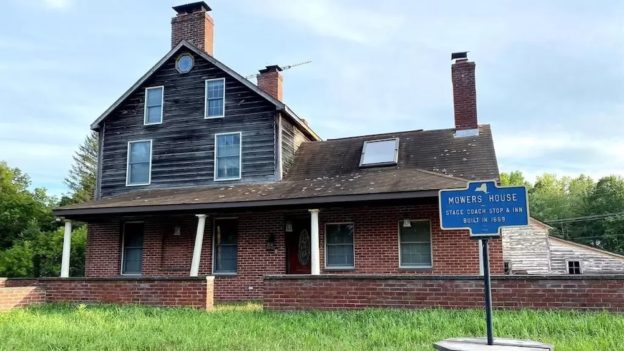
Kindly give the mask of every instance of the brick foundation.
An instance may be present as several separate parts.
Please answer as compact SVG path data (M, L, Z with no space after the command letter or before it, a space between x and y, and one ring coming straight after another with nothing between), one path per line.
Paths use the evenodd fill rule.
M437 204L434 200L424 200L414 204L390 206L386 205L322 208L319 215L321 273L364 274L440 275L460 275L479 274L478 243L470 239L466 231L442 231L439 227L439 218ZM307 209L282 211L274 210L217 214L210 214L206 223L200 268L200 275L212 275L213 220L220 217L235 217L239 219L238 256L238 266L236 276L215 276L215 299L219 301L258 300L262 298L263 280L264 275L285 274L287 266L284 229L286 220L293 217L310 218ZM144 277L162 276L185 277L189 274L197 222L193 214L185 215L132 218L145 221L143 272ZM89 223L89 229L86 258L86 276L91 277L120 277L121 230L123 219L110 217L104 220ZM398 229L402 219L430 220L432 230L432 267L423 269L399 269ZM354 222L355 269L339 271L324 269L325 224L337 222ZM500 240L491 240L491 265L493 273L503 273L502 246ZM275 249L267 249L267 240L272 234L275 239ZM175 225L180 225L181 235L173 235Z
M361 276L353 275L290 276L266 276L264 287L264 308L270 310L333 310L375 308L483 308L483 289L482 278L477 276L387 276L373 275ZM616 276L584 276L580 277L558 276L498 276L492 278L493 305L497 308L512 309L530 308L537 309L607 310L617 312L624 312L624 275Z

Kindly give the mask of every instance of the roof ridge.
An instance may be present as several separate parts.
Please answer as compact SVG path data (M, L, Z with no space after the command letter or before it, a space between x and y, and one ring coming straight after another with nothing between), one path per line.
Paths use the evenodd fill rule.
M425 130L421 129L416 129L414 130L400 131L394 132L378 133L374 134L360 135L352 136L337 138L326 139L325 141L336 141L352 139L358 138L373 137L386 135L397 134L402 134L420 132L425 132Z

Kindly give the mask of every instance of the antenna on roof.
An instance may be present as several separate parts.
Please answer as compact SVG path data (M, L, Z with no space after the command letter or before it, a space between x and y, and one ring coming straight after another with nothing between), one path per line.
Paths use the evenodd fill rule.
M303 65L308 64L312 62L311 60L309 60L302 62L288 65L284 66L277 66L282 69L280 70L282 71L286 70ZM249 80L250 79L255 78L257 74L252 74L244 77L244 78Z

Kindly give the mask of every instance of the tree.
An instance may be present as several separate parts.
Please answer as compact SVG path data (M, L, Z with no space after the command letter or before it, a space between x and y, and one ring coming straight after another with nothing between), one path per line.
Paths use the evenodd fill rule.
M39 229L44 230L53 230L57 226L51 213L51 209L54 204L54 199L48 196L44 189L36 189L32 192L28 190L30 183L29 177L17 168L11 168L4 162L0 162L0 249L6 249L12 246L16 241L21 240L30 239ZM33 232L32 228L38 229Z
M68 175L65 179L65 183L69 188L71 193L68 199L62 200L62 205L73 203L85 202L93 199L96 182L96 178L98 155L98 134L92 131L85 139L83 143L75 153L73 157L73 163Z
M531 185L525 178L521 171L513 171L509 173L504 172L500 174L500 179L501 185L506 186L518 186L523 185L530 189Z
M624 253L624 178L617 176L608 176L600 179L591 192L588 197L585 208L585 213L593 215L605 215L586 223L586 232L596 245L611 251L620 253Z

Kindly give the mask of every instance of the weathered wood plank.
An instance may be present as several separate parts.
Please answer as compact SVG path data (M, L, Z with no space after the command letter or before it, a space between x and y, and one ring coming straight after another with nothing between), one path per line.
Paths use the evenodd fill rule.
M109 196L140 189L195 186L224 185L233 183L277 180L275 155L276 141L275 120L277 113L273 105L242 84L199 57L195 56L195 66L189 74L179 74L175 69L174 64L176 55L171 59L138 89L125 100L104 122L104 136L102 145L100 191L101 196ZM214 133L242 131L242 180L233 182L213 182L214 155ZM153 139L152 182L149 186L126 187L127 142L141 139ZM215 119L204 119L204 80L209 79L226 77L225 96L225 118ZM145 87L164 85L164 111L162 124L143 126Z

